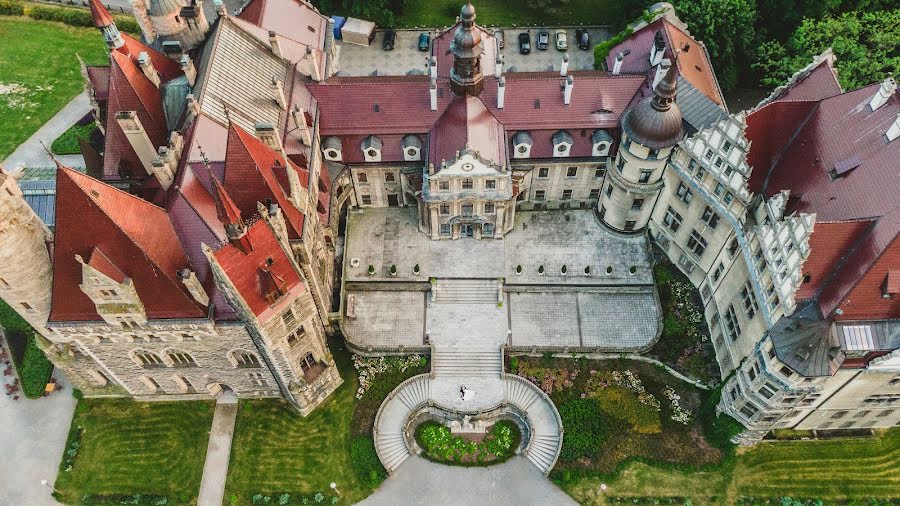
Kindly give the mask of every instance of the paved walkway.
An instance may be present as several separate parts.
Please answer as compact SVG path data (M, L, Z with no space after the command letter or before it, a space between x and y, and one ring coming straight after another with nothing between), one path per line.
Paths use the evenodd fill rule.
M63 390L48 397L32 400L21 397L17 401L0 392L0 478L0 504L38 506L59 504L51 496L51 489L40 484L43 479L55 484L59 465L64 449L76 402L71 393L72 386L61 374L55 373L58 382L63 386ZM5 384L7 377L2 377L0 384Z
M376 492L358 504L366 506L428 505L433 506L451 505L456 506L470 505L513 506L540 505L576 505L574 501L551 482L524 457L515 457L505 463L489 467L467 468L448 466L432 463L416 455L406 460Z
M54 163L41 144L41 141L49 148L55 139L73 125L90 111L90 104L86 93L81 93L70 102L26 141L22 144L8 157L3 161L3 165L10 170L21 165L28 167L52 167ZM80 155L56 156L63 164L72 167L84 167L84 158Z
M232 392L226 391L219 398L216 405L202 478L198 501L198 506L221 506L223 502L234 428L238 409L237 399Z

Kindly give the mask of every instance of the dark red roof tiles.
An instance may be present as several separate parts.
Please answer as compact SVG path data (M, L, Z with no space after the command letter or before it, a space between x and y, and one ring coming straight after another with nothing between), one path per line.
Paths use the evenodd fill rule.
M94 26L99 28L108 26L114 24L114 19L100 0L89 0L89 5Z
M774 100L781 101L817 101L840 94L842 90L829 58L826 57L805 75L801 76L793 83L780 93Z
M137 66L139 57L141 52L147 52L154 67L159 74L163 84L177 77L183 75L180 64L175 62L171 58L134 38L125 33L121 33L122 37L125 43L122 47L118 48L116 51L128 56Z
M864 220L841 222L816 222L809 243L810 255L804 263L803 268L804 281L795 294L797 300L813 299L834 273L840 263L850 252L862 235L868 232L874 221Z
M505 168L506 162L505 140L502 125L477 97L466 96L456 98L436 123L429 137L429 161L439 168L443 159L449 162L456 159L456 152L464 148L468 147L478 152L480 157Z
M750 190L755 193L760 192L771 168L782 154L789 141L811 112L816 107L817 102L776 102L768 104L747 116L747 128L744 134L752 143L747 160L752 169L748 184Z

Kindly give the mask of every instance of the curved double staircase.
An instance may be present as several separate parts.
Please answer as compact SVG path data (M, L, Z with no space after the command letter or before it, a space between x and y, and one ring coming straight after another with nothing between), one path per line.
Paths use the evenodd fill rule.
M435 297L435 306L446 305L447 319L461 324L435 329L431 336L432 372L407 379L391 392L380 407L375 420L374 437L377 454L388 472L393 472L408 458L415 447L413 431L417 416L428 410L437 410L461 418L465 415L478 416L505 410L517 413L527 427L522 436L526 442L522 454L546 475L557 462L563 439L563 428L558 411L546 394L525 378L503 372L503 345L506 341L506 313L496 308L496 290L490 298L485 294L472 294L473 303L465 303L466 298L453 291L453 299ZM462 399L459 392L463 385L475 395L468 399ZM453 280L441 281L445 295L453 289ZM469 282L457 288L467 289L476 284ZM496 288L495 280L493 286L486 283L482 286Z

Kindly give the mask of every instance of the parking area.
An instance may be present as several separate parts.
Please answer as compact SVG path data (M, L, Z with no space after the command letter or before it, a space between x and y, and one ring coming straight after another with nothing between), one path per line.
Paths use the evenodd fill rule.
M585 50L579 49L575 39L575 27L565 29L568 41L568 49L564 51L557 50L554 45L556 28L546 28L550 35L549 48L545 50L537 50L537 38L540 28L511 28L501 29L505 40L505 47L501 51L505 58L504 72L514 72L559 70L563 54L569 54L569 70L586 70L593 69L593 46L609 37L609 29L602 27L583 27L590 36L590 48ZM431 53L418 50L418 39L423 30L397 30L394 50L387 51L382 49L384 34L380 29L370 46L360 46L341 42L340 75L357 76L425 74L427 67L427 58ZM532 49L530 54L520 54L518 44L518 34L527 32L530 36ZM441 32L431 29L430 34L432 40Z

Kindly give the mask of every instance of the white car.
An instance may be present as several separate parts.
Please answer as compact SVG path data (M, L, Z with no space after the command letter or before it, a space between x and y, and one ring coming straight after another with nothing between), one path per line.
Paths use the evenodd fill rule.
M555 32L556 48L561 51L567 50L568 48L567 38L567 34L565 30L560 29Z

